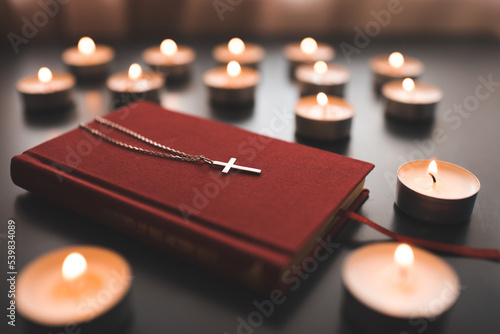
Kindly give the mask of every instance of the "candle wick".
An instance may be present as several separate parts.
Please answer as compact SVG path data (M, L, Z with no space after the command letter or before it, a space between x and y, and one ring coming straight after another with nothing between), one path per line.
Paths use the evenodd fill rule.
M437 180L436 180L435 176L431 173L428 174L432 177L433 183L436 183Z

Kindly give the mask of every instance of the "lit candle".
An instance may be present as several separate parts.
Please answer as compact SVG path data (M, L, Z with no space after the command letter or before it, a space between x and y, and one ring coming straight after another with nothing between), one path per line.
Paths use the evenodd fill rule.
M203 80L205 84L209 89L210 100L215 104L222 105L240 105L253 103L255 95L255 90L260 78L259 73L254 69L247 67L241 67L237 61L230 61L226 66L214 68L206 72L203 77Z
M297 135L307 138L316 140L333 141L343 139L349 136L352 118L354 115L354 108L342 98L331 96L327 96L325 93L321 92L316 95L307 96L300 98L295 107L296 123L296 131Z
M130 289L132 280L130 266L121 256L111 250L92 246L80 246L60 249L41 256L26 266L18 277L17 286L16 304L20 314L41 331L45 328L56 329L68 326L76 326L81 329L96 329L100 331L104 328L110 330L124 320L127 315L126 298Z
M147 100L155 102L159 102L159 91L165 82L163 76L155 72L143 72L142 68L139 64L135 63L129 67L129 72L120 72L109 77L106 84L108 88L113 94L113 105L115 107L128 104L135 101L142 100Z
M147 49L142 53L142 58L146 64L148 64L151 69L164 75L166 79L167 84L171 82L174 83L184 81L189 78L193 63L196 57L195 51L190 47L183 45L177 45L177 43L171 39L166 39L158 46L154 46Z
M397 79L401 80L407 77L416 80L423 72L425 67L422 62L414 58L404 56L399 52L394 52L389 55L383 55L372 58L370 62L370 66L374 75L374 87L376 92L380 93L382 86L386 83Z
M41 67L37 74L25 77L18 81L16 87L23 99L26 111L61 109L72 105L73 101L73 89L76 80L74 76L65 72L52 72L48 67Z
M307 64L312 64L317 61L321 60L327 62L332 61L335 55L335 51L333 47L327 44L322 43L318 43L312 38L308 37L303 39L300 43L291 43L285 46L284 51L285 56L288 60L290 65L290 77L294 77L296 68L300 65Z
M317 61L313 64L306 64L298 66L295 73L295 76L299 84L300 91L302 96L308 95L312 95L323 92L329 95L343 97L344 95L345 84L349 81L350 75L349 71L345 68L334 64L328 64L323 61Z
M410 78L406 78L402 81L396 80L385 84L382 88L382 93L386 100L386 105L385 110L387 116L398 119L408 121L424 122L432 120L434 117L436 107L439 101L441 101L443 95L440 89L431 85L414 81Z
M464 168L447 162L423 160L408 162L399 168L395 202L402 211L415 218L425 221L436 223L454 223L466 221L472 214L476 198L480 188L480 183L476 176Z
M422 249L392 242L372 244L359 248L348 255L343 264L342 273L342 279L345 295L344 307L349 320L356 326L367 332L386 333L398 333L404 331L411 331L413 322L408 320L430 319L434 320L454 305L460 293L460 282L458 276L452 267L438 257ZM359 321L359 319L370 319L370 321Z
M237 61L240 65L255 68L257 68L258 64L261 62L265 55L264 49L260 46L256 44L243 42L240 38L233 38L226 44L222 44L218 45L214 48L212 52L214 59L218 61L219 63L226 64L233 60Z
M99 44L96 45L90 37L82 37L76 47L72 47L65 50L62 55L62 60L75 75L79 80L86 81L104 79L109 70L110 64L114 58L114 51L110 46Z

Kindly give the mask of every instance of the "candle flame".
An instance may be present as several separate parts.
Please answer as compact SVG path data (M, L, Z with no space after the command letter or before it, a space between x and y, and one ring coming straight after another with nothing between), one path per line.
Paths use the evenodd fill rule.
M136 63L132 63L129 68L128 75L131 80L135 80L139 79L142 75L142 69L140 65Z
M83 37L79 40L78 45L78 51L83 54L88 55L93 53L94 52L95 52L96 47L94 41L89 37Z
M322 106L326 106L328 103L328 98L326 94L322 92L321 92L317 94L317 103Z
M319 61L315 62L313 67L315 72L319 74L323 74L327 72L328 68L328 65L323 61Z
M176 43L171 39L167 39L163 40L160 46L160 49L163 54L167 56L171 56L175 54L178 50L178 47Z
M389 59L388 60L390 65L395 68L399 68L403 66L404 62L404 58L402 54L399 52L393 52L389 57Z
M398 266L406 268L410 267L413 264L414 260L414 254L410 246L406 244L400 244L396 249L394 255L394 259Z
M436 178L438 173L437 164L435 160L432 160L429 165L428 170L428 172L431 176L432 177L434 182L435 178Z
M301 51L309 55L313 54L317 50L318 46L317 42L312 38L308 37L302 40L300 44Z
M68 281L72 281L83 275L87 268L87 262L83 255L77 252L73 252L68 255L65 259L62 266L62 275L64 279Z
M245 49L245 45L243 41L239 38L233 38L229 41L228 46L228 48L230 52L231 53L237 55L241 54Z
M43 83L47 83L51 81L53 76L52 73L49 68L45 67L43 67L39 69L38 73L38 77L39 81Z
M241 72L241 68L240 64L236 61L230 61L227 66L227 72L229 76L234 77L238 76Z
M414 81L410 78L405 78L402 83L403 89L408 92L414 91L415 85Z

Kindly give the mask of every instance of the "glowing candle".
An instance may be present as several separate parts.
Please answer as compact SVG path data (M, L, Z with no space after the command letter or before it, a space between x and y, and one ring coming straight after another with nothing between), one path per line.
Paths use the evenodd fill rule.
M411 78L406 78L402 81L396 80L385 84L382 88L382 94L386 100L386 106L385 110L388 117L411 122L426 122L431 121L434 117L436 106L442 98L442 91L438 88L428 84L413 81Z
M467 220L471 216L480 186L480 182L472 173L461 167L450 163L439 161L420 160L407 163L399 168L395 202L400 209L411 216L424 221L439 223L454 223Z
M118 321L123 321L125 308L123 306L131 285L131 270L127 262L119 255L107 249L91 246L78 246L65 248L50 252L36 259L25 267L18 277L16 303L20 314L42 330L46 328L62 328L66 326L77 326L83 330L95 323L104 326L116 326Z
M418 319L434 319L440 316L454 305L460 293L460 281L454 269L441 259L431 253L419 248L393 242L376 243L361 247L347 255L342 267L342 280L345 294L344 305L348 320L365 331L375 324L378 332L384 333L405 331L410 329L412 322L407 320L419 321ZM358 319L373 319L367 323Z
M232 60L237 61L241 66L248 67L257 68L259 64L265 56L265 51L261 46L253 43L244 42L242 39L235 37L225 44L220 44L214 47L212 54L215 60L222 64L227 64Z
M89 37L82 37L79 41L76 47L71 47L65 50L62 55L62 60L76 77L81 81L96 81L104 79L109 71L110 64L114 58L114 50L107 45L97 44Z
M151 47L143 51L142 58L147 65L153 70L163 75L168 85L169 83L175 84L186 81L190 76L193 63L196 57L196 53L192 48L185 45L178 45L173 39L164 39L160 45Z
M333 141L343 139L349 136L352 118L354 115L354 110L352 106L343 99L333 96L328 96L323 91L315 95L311 95L300 98L295 107L296 123L296 131L297 135L307 138L317 140Z
M114 74L106 82L108 89L113 93L113 99L112 103L113 107L121 106L139 100L147 100L155 102L159 102L159 92L165 81L162 75L152 71L144 72L139 64L133 62L130 66L128 71Z
M26 111L47 110L53 110L67 107L73 104L73 88L75 84L75 79L73 75L63 72L52 72L48 67L41 67L37 74L25 77L18 81L16 87L22 97Z
M204 74L203 80L205 84L209 89L209 93L211 102L217 105L241 105L253 103L255 95L255 90L260 78L259 73L254 69L247 67L241 67L239 63L233 60L228 63L227 66L223 66L212 69L208 71Z

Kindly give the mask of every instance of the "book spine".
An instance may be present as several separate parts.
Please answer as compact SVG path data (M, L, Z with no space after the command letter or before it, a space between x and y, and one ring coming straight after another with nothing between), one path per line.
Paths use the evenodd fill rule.
M133 237L173 255L202 267L216 274L237 282L261 293L267 293L278 286L282 269L270 261L249 252L238 250L201 233L194 233L169 221L182 218L173 216L169 219L168 214L160 210L135 201L109 190L53 167L25 153L13 158L11 162L11 178L16 185L89 218Z

